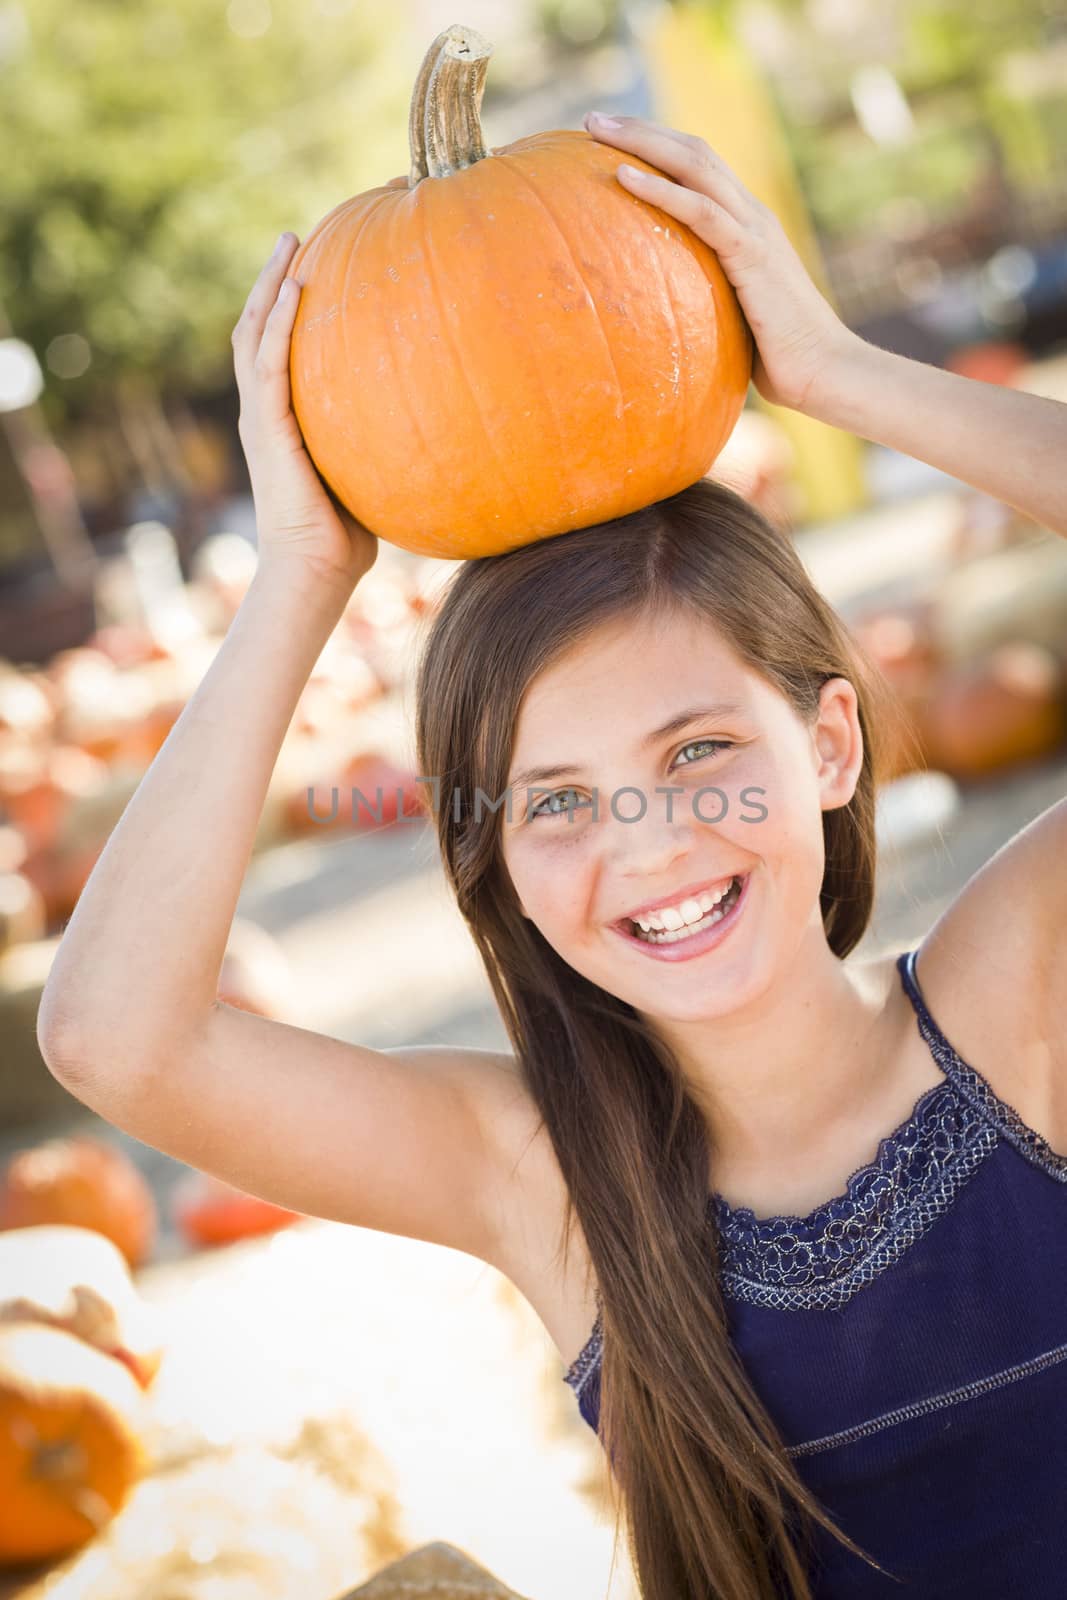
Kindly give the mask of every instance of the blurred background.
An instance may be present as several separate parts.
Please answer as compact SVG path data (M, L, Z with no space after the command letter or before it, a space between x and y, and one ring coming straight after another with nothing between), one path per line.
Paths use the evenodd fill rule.
M580 123L587 108L647 116L704 137L781 218L813 276L852 329L887 349L976 378L1067 399L1067 4L1062 0L508 0L374 0L0 0L0 140L8 156L0 199L0 1041L0 1227L64 1221L111 1235L169 1332L147 1422L153 1463L125 1510L60 1565L0 1581L0 1595L336 1596L423 1542L448 1540L524 1596L558 1600L632 1591L622 1554L613 1575L602 1465L538 1318L503 1278L466 1255L291 1215L231 1193L103 1123L52 1079L35 1046L35 1010L59 937L106 838L220 644L256 566L254 517L237 431L229 333L280 230L304 235L339 201L408 169L407 111L414 75L435 33L459 20L494 43L481 115L489 144ZM711 469L779 523L896 693L900 732L880 796L882 885L860 958L916 943L975 868L1064 791L1067 774L1067 549L1053 533L927 466L762 402L752 389L732 439ZM219 989L231 1002L364 1044L508 1045L466 932L444 889L413 768L411 665L453 566L384 544L304 691L270 786ZM387 796L379 814L345 799L329 824L331 787Z

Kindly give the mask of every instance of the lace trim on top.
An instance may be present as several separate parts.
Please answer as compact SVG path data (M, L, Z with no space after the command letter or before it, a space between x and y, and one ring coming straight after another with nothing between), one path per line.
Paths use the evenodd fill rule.
M574 1391L579 1398L586 1383L594 1370L598 1368L601 1362L603 1346L603 1332L602 1311L598 1309L593 1328L588 1340L565 1374L564 1380Z
M938 1029L926 1007L916 977L917 948L899 955L896 964L917 1016L918 1027L946 1079L921 1094L908 1118L880 1142L875 1159L854 1171L844 1190L806 1215L757 1218L751 1208L735 1207L713 1192L707 1205L719 1231L720 1280L724 1295L779 1309L825 1308L845 1302L893 1262L932 1226L1002 1137L1057 1181L1067 1183L1067 1155L1059 1154L1000 1097L982 1075L961 1058ZM599 1313L589 1340L564 1377L578 1395L602 1354L602 1320Z

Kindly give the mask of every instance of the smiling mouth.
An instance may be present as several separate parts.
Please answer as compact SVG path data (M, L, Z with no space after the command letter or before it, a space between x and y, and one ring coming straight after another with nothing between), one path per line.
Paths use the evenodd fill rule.
M726 895L694 921L686 921L679 929L642 928L637 921L628 917L621 919L620 925L624 931L641 941L653 944L665 944L681 942L713 926L727 915L739 899L747 874L733 876Z

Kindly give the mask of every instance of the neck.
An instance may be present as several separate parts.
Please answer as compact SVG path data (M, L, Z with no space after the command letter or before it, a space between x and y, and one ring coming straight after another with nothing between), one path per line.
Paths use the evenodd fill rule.
M824 1147L832 1131L859 1122L868 1111L887 1043L881 1027L889 997L870 973L855 965L847 966L828 947L820 918L765 986L757 978L742 1005L717 1017L692 1021L650 1018L676 1055L693 1096L707 1119L713 1167L717 1175L765 1171L770 1164L802 1162L806 1154Z

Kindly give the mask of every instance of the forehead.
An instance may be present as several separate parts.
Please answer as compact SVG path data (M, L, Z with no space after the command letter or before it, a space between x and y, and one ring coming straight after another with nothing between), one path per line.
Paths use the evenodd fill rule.
M569 729L596 729L624 742L684 706L732 700L755 715L773 692L743 661L715 624L680 610L656 616L645 615L604 623L546 669L529 685L519 710L514 749L516 761L558 755L560 741Z

